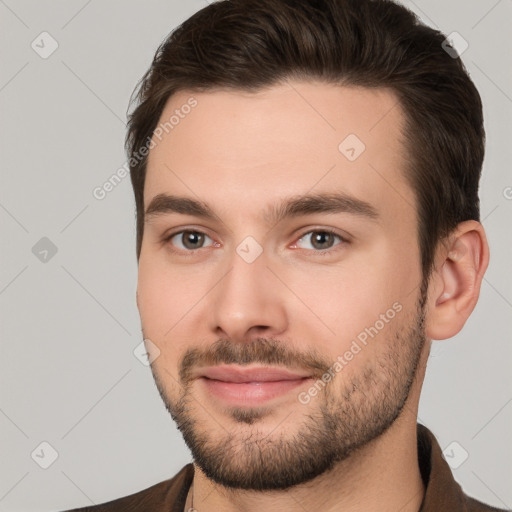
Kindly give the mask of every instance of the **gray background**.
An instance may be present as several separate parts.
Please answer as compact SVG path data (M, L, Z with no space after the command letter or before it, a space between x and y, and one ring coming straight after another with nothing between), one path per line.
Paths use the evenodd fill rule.
M0 268L0 301L2 309L0 361L0 511L47 511L94 504L129 494L173 476L191 457L159 398L150 371L132 353L142 339L135 301L136 273L134 214L131 186L127 177L100 202L91 194L124 164L123 142L128 99L136 83L148 66L159 43L176 25L207 4L202 0L101 1L97 0L50 1L0 0L0 28L2 64L0 71L0 133L2 181L0 191L2 258ZM419 0L404 2L426 22L447 34L458 31L470 44L462 57L483 97L488 141L481 191L483 223L493 252L478 306L462 332L451 340L434 342L419 412L420 421L430 427L457 462L470 455L453 473L467 492L497 506L512 507L512 392L511 365L512 251L510 223L512 210L510 122L512 115L512 82L510 73L512 1L506 0L465 1ZM45 60L30 47L33 40L47 51L51 42L37 37L47 30L60 46ZM46 440L59 454L48 470L39 466L52 452L39 444ZM43 253L48 243L43 237L50 239L58 253Z

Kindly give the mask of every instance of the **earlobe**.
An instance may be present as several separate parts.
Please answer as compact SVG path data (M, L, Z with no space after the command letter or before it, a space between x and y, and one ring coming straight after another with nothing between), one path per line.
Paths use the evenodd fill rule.
M438 261L429 288L429 305L426 326L426 335L431 339L445 339L454 336L461 330L474 308L478 300L481 283L489 260L489 250L483 226L478 221L466 221L459 224L449 240L449 246L440 244L438 251Z

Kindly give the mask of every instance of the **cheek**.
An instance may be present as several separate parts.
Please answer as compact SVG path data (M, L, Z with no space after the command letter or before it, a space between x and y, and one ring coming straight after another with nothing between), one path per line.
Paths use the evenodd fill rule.
M416 296L412 291L417 287L418 269L406 261L397 266L396 255L391 250L380 247L378 251L347 259L337 267L311 266L306 273L299 268L294 269L286 278L287 282L294 283L293 290L297 297L290 305L290 322L297 327L294 332L306 332L308 337L320 343L334 358L343 353L360 334L364 337L364 333L378 322L379 333L387 336L399 315L395 315L396 310L404 311L411 306L411 302ZM385 320L394 319L382 324L381 315L385 315Z
M176 271L171 272L155 258L149 259L141 256L139 263L139 269L137 291L138 305L144 337L150 340L157 346L160 352L158 356L152 363L152 370L157 376L168 395L177 398L179 391L179 384L178 365L180 360L190 343L191 332L186 332L186 314L193 303L197 301L197 297L190 297L190 286L185 285L183 277Z
M315 333L315 337L323 339L329 344L332 352L337 354L345 348L355 336L367 326L369 322L378 318L379 313L385 311L388 306L382 295L376 292L380 284L377 279L371 279L367 272L330 272L313 271L308 273L307 277L296 275L294 291L300 300L296 302L291 317L291 324L302 325L302 330Z
M158 258L147 258L141 255L139 263L138 282L137 286L138 304L142 325L145 335L167 343L167 340L172 338L181 319L185 316L187 312L198 299L199 290L193 280L187 279L179 269L172 269Z
M142 321L148 320L148 327L153 328L158 327L169 329L197 300L200 292L197 272L186 276L180 267L174 267L165 262L165 257L148 257L141 255L139 267L137 287L138 303Z

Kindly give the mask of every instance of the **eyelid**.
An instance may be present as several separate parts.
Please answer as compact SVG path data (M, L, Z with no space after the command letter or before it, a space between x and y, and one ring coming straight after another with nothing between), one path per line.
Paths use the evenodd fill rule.
M210 234L208 229L203 227L197 227L193 225L183 225L181 226L177 226L169 230L164 232L162 236L162 240L168 240L174 236L181 233L186 232L195 232L206 235L213 239L214 237Z
M162 244L170 246L172 251L178 253L186 255L190 255L194 254L202 249L207 249L208 247L217 246L217 248L220 244L202 228L198 228L187 226L185 227L175 228L169 232L165 233L162 238ZM173 237L184 233L189 232L201 234L213 241L212 244L205 247L201 247L197 249L182 249L177 247L170 243Z
M315 253L322 254L335 251L338 246L342 246L351 243L351 238L348 234L342 233L332 228L318 226L302 231L300 235L296 236L291 248ZM162 238L162 243L171 245L173 247L172 251L188 254L193 254L203 249L213 246L218 248L221 244L208 234L204 228L196 228L192 226L181 226L183 227L173 229L170 233L166 233ZM299 241L307 235L316 232L329 233L339 238L341 243L337 244L330 248L321 250L305 249L296 246ZM185 232L192 232L202 234L211 239L213 243L209 246L196 249L184 250L176 247L169 243L172 238Z
M297 236L292 248L302 250L309 251L322 254L328 252L333 252L336 247L348 244L352 241L349 235L344 233L340 233L339 231L332 228L324 227L314 227L302 232L299 236ZM297 246L298 241L305 237L307 235L316 232L325 233L329 233L339 238L342 243L337 244L331 248L320 250L303 249Z

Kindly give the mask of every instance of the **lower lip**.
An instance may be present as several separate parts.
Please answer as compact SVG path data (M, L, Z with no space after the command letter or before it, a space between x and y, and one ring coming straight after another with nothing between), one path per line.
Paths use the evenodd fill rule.
M300 386L311 378L304 378L293 380L241 383L227 382L205 378L201 378L209 393L232 405L258 405L274 398L285 394Z

